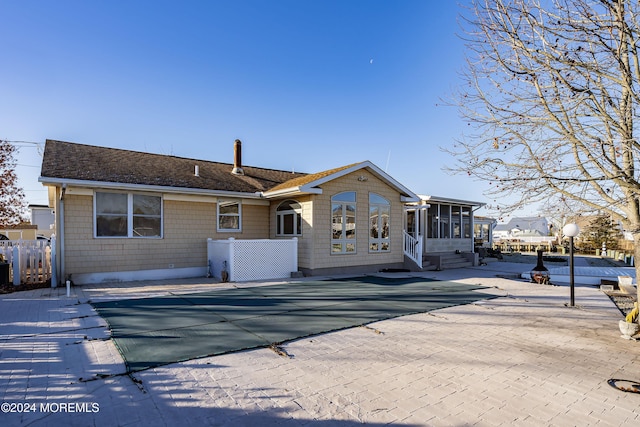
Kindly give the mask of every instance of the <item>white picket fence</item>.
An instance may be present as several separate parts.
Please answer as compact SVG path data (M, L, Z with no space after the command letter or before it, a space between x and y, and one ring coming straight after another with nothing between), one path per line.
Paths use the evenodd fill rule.
M10 265L9 272L9 281L15 285L41 283L45 282L51 278L52 271L51 264L51 246L48 240L5 240L0 242L0 253L3 257L5 262Z

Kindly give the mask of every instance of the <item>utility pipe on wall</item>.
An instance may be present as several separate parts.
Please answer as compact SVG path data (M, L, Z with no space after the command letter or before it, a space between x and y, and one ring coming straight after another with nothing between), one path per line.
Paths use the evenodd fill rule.
M58 282L62 283L66 276L65 271L65 231L64 208L64 198L66 191L67 186L64 183L61 188L61 192L59 202L59 210L58 208L59 220L58 222L59 228L58 232L59 236L59 246L60 274L58 277Z

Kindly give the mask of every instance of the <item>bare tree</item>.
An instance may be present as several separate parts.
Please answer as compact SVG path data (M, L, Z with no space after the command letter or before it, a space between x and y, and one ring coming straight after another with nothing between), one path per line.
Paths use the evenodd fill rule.
M4 140L0 140L0 227L4 227L16 224L20 222L25 209L24 194L23 190L17 186L17 176L15 172L16 161L14 156L16 152L16 147L9 142Z
M640 185L636 171L640 148L634 123L640 98L640 30L639 23L640 3L636 0L474 0L463 23L467 50L467 66L463 75L464 83L455 102L468 122L468 133L448 151L457 156L457 165L451 169L490 183L489 194L502 212L511 212L524 204L547 202L562 210L575 208L566 212L567 216L576 215L575 206L583 210L597 211L623 223L626 229L634 235L635 259L640 260Z

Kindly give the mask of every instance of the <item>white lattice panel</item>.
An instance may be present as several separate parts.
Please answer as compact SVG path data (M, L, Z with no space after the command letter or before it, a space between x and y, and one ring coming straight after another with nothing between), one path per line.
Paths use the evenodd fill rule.
M236 281L247 281L286 278L290 277L291 272L297 271L297 246L293 240L236 240L234 246L233 257L234 275Z
M298 269L297 260L297 238L287 240L236 240L232 239L221 241L209 241L209 258L213 268L214 277L219 277L220 268L226 260L229 273L229 279L233 281L249 281L287 278Z

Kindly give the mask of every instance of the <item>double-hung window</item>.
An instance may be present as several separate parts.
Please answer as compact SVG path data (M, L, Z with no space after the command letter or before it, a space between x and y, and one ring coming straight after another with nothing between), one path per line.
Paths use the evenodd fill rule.
M241 203L236 200L219 200L217 206L217 230L224 232L237 232L241 231Z
M333 254L356 253L356 192L344 192L335 195L331 198L332 214L332 229L331 252Z
M370 231L369 238L369 252L384 252L390 250L390 243L389 230L390 224L389 220L390 216L390 203L383 197L374 193L370 193L369 198L369 226Z
M427 238L440 238L439 231L439 204L430 204L427 211Z
M130 193L96 192L94 199L94 209L95 215L94 228L96 237L157 238L162 236L162 198L158 196Z

